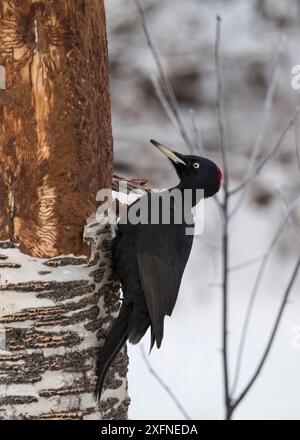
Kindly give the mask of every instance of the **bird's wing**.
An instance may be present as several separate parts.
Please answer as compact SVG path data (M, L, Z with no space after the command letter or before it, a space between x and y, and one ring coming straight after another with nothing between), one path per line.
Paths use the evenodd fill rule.
M189 256L192 244L192 236L188 236L184 235L184 228L180 225L144 225L143 229L137 235L136 250L141 284L143 289L152 326L152 336L151 349L156 339L157 346L160 347L163 337L164 319L165 315L171 315L176 302L184 269Z

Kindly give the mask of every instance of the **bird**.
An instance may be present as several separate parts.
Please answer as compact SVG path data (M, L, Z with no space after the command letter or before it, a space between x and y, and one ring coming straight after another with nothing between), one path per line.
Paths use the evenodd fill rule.
M123 294L122 302L118 316L114 321L98 357L96 369L97 383L95 393L96 400L100 401L106 374L112 362L127 340L136 345L150 327L151 333L150 352L155 344L160 348L164 334L164 320L166 315L171 316L177 299L183 274L191 251L194 235L194 221L192 209L201 199L211 197L219 191L223 178L221 169L210 159L195 155L183 155L156 141L150 140L153 145L165 154L174 167L180 182L174 187L158 193L147 193L130 205L119 220L112 246L113 268L120 281ZM190 203L185 207L185 201L189 198Z

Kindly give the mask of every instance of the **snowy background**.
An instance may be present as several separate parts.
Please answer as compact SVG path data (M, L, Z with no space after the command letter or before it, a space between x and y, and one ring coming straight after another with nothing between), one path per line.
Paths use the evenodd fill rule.
M300 63L299 47L300 37L300 2L295 0L143 0L150 32L178 99L188 130L192 133L191 110L209 157L221 164L216 112L216 94L213 51L217 13L222 16L222 49L226 121L230 151L231 185L235 186L245 174L251 150L261 128L265 96L279 48L281 52L276 78L276 87L263 138L260 158L268 153L297 106L300 95L291 85L291 68ZM161 350L153 350L149 359L153 367L173 390L192 419L215 419L224 417L221 353L221 306L220 271L220 218L214 202L210 200L206 202L204 234L196 239L173 316L166 320L165 336ZM143 33L140 18L133 0L106 0L111 71L111 86L116 173L128 177L146 177L153 187L161 188L176 183L176 177L168 163L149 143L150 138L156 139L183 153L187 152L180 136L170 123L161 106L151 82L157 71ZM292 127L277 155L252 185L241 208L231 222L231 267L264 254L284 214L284 210L278 189L292 202L300 192L300 175L295 152L295 131ZM300 300L298 279L285 313L277 339L261 376L235 414L234 419L300 419L300 337ZM299 253L299 243L288 225L271 258L259 292L251 324L238 390L242 389L257 365L269 334L287 282ZM137 345L130 348L129 392L132 400L129 415L130 419L182 419L181 414L164 390L148 371ZM234 370L239 339L246 308L260 262L232 272L230 287L230 372ZM300 230L300 210L293 217ZM142 341L147 352L149 344L148 334Z

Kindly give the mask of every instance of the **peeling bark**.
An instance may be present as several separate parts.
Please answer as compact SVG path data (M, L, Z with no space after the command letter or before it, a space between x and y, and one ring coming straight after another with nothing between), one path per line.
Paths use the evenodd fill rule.
M107 49L104 6L102 0L0 0L0 419L123 419L127 417L127 357L125 348L117 357L108 375L101 403L97 405L94 398L96 356L119 305L119 284L112 271L110 254L111 232L102 225L88 220L97 209L96 195L99 189L112 187L112 150ZM90 243L83 243L84 229ZM5 333L4 349L1 337Z

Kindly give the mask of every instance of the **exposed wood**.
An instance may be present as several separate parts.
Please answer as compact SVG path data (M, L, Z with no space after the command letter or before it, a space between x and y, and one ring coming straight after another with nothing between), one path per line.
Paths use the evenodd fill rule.
M49 0L45 1L23 0L16 1L0 0L0 63L5 69L6 89L0 91L0 240L12 239L20 244L21 251L30 255L47 258L67 253L78 255L89 252L83 246L82 238L83 228L87 218L96 210L95 196L99 188L110 188L111 180L112 146L105 19L103 2L98 0Z

